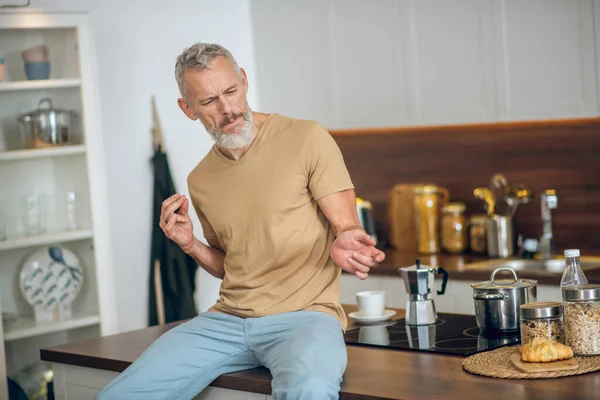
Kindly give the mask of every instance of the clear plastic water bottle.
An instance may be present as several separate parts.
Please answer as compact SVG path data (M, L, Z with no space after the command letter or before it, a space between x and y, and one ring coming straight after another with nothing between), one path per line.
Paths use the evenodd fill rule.
M564 251L565 261L566 265L561 281L560 285L561 289L565 287L569 287L581 285L588 283L587 279L584 274L580 264L580 249L570 249Z

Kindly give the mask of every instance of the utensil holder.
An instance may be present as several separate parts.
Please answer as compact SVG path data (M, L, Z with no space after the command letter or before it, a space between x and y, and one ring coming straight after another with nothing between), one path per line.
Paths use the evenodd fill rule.
M493 257L506 258L512 256L515 252L515 240L514 220L507 216L496 215L488 220L487 227L487 248L489 257Z

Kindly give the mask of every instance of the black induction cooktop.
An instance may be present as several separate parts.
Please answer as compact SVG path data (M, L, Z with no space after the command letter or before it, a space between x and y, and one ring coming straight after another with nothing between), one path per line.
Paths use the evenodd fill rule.
M505 333L482 332L477 326L475 315L466 315L438 313L438 318L436 324L417 326L410 326L405 324L405 319L369 325L362 325L346 331L344 336L346 344L380 347L401 350L410 350L466 356L508 345L513 345L520 342L519 332Z

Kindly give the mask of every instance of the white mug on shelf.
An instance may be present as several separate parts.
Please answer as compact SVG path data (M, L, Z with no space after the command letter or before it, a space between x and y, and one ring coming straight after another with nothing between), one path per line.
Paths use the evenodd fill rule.
M361 316L366 317L374 317L381 316L385 310L386 296L386 292L379 290L372 291L362 291L357 293L356 296L357 303L359 310Z

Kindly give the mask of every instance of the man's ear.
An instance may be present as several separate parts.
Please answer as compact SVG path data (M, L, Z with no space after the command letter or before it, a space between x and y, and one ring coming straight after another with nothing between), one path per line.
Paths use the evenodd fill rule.
M180 108L187 117L192 120L197 120L198 118L195 114L191 108L183 98L178 98L177 102Z
M246 94L248 91L248 82L246 73L244 69L242 68L240 68L241 76L242 80L245 90Z

